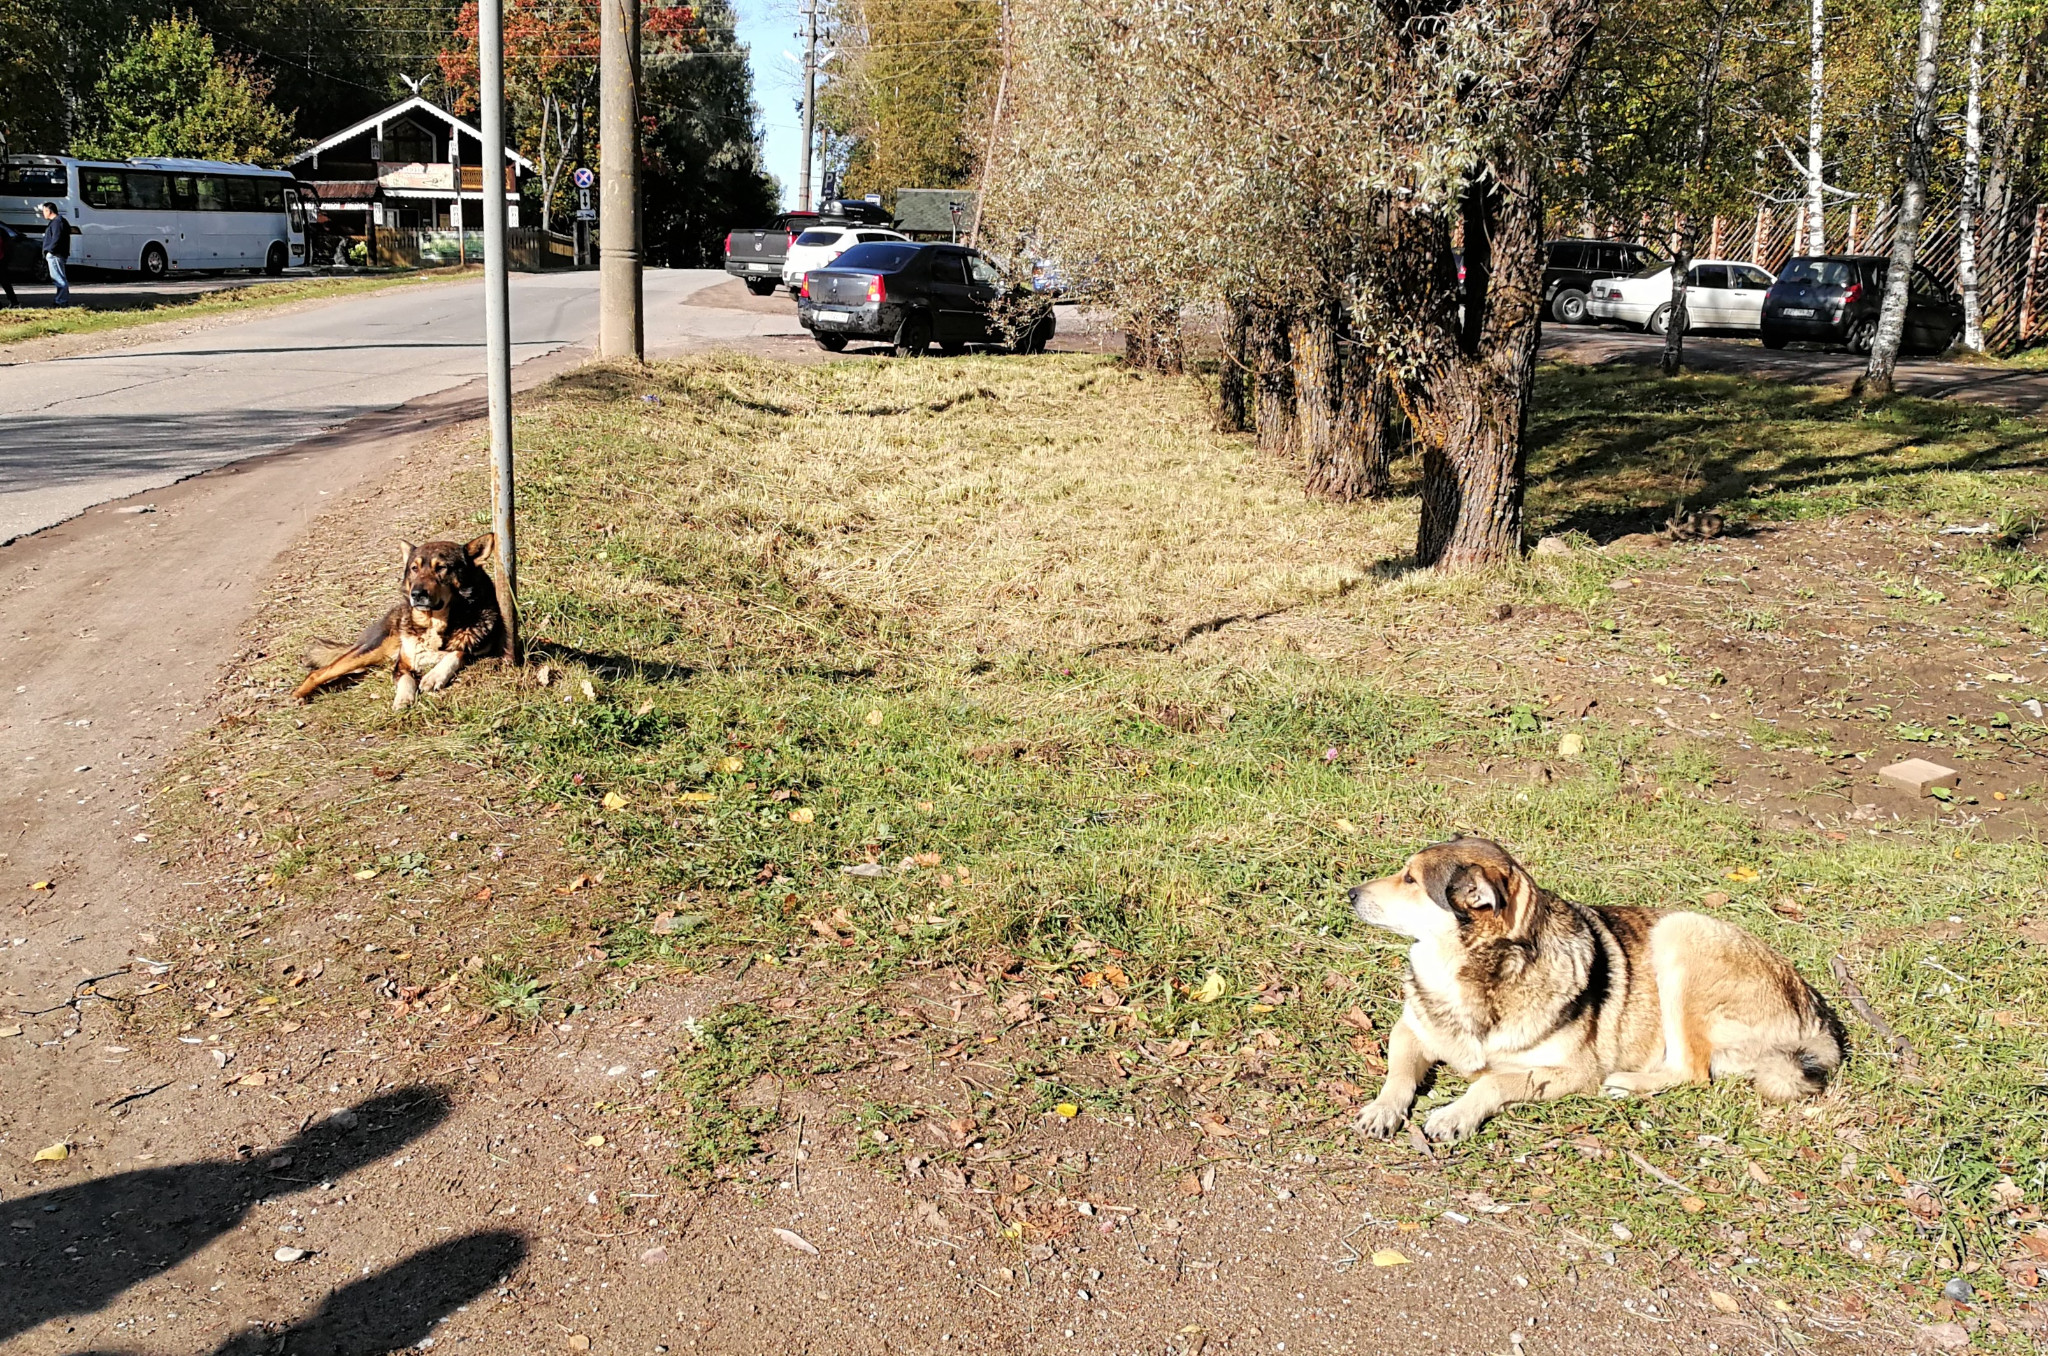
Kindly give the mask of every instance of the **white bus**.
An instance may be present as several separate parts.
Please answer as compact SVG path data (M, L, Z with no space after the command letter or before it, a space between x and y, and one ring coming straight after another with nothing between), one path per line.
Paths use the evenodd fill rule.
M44 226L39 207L53 201L72 226L70 264L97 269L138 272L154 280L176 270L260 269L273 275L307 260L308 198L289 172L228 163L165 158L97 162L68 156L16 156L0 164L0 220L26 234L39 236Z

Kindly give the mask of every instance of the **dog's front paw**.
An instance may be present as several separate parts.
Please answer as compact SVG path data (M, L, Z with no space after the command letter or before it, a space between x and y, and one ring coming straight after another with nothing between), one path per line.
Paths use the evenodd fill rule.
M419 686L417 681L411 674L400 677L395 685L393 704L394 711L401 712L407 709L415 700Z
M1390 1139L1407 1119L1407 1109L1396 1104L1380 1102L1376 1100L1362 1109L1355 1122L1355 1129L1378 1139Z
M1484 1122L1485 1116L1466 1105L1461 1099L1430 1113L1424 1124L1424 1133L1431 1142L1447 1144L1459 1142L1472 1136Z
M420 680L419 691L426 693L439 691L449 686L453 676L452 672L444 672L438 667L427 672Z

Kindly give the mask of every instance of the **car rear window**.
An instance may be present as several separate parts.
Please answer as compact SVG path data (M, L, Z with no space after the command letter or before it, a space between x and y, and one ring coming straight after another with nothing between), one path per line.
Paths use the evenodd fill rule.
M1666 272L1670 266L1662 259L1652 259L1643 267L1631 276L1637 279L1647 279L1656 277Z
M835 229L831 230L811 229L802 233L794 243L799 246L825 246L837 243L844 232Z
M1796 258L1787 262L1777 281L1781 283L1798 285L1847 286L1853 281L1851 274L1852 266L1846 261Z
M1584 267L1585 246L1574 242L1560 242L1549 245L1546 263L1548 267L1553 269L1576 270Z
M855 245L837 258L832 264L833 268L889 273L899 271L916 257L920 247L914 244L876 242Z

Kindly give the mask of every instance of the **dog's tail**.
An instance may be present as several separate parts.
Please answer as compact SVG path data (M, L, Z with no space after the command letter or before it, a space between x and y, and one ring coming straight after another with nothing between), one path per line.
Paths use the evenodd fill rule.
M315 637L309 644L305 660L308 670L323 667L348 652L351 647L346 644L328 639Z

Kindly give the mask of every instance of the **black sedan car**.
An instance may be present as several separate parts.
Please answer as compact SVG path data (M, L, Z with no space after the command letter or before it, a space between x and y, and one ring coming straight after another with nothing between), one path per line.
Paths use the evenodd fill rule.
M889 342L898 356L922 356L935 341L950 356L973 346L1000 346L1026 352L1041 352L1054 334L1055 321L1046 306L1019 343L1011 340L995 313L1006 294L1025 304L1031 290L1007 287L995 265L977 251L947 243L873 242L853 246L826 267L807 272L798 295L798 318L822 349L838 352L854 339Z
M1889 257L1876 255L1799 256L1789 259L1764 297L1759 330L1764 347L1776 349L1796 340L1844 346L1856 353L1867 353L1875 335L1889 271ZM1959 297L1924 268L1916 265L1911 276L1902 348L1910 352L1936 354L1948 349L1962 329L1963 315Z

